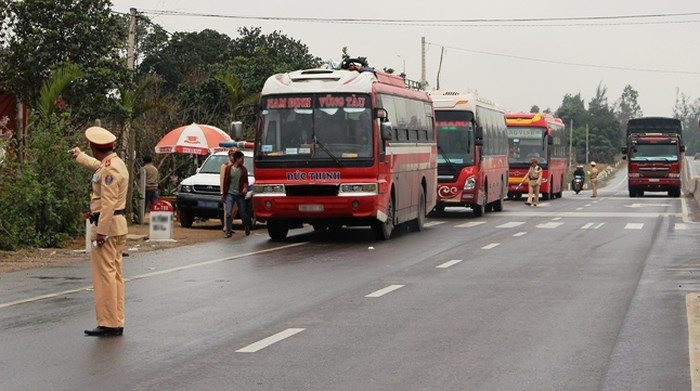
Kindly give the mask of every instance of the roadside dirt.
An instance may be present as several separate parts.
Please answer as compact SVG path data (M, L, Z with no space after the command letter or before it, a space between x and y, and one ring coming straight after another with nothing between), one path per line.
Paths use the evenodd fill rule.
M0 273L15 271L46 266L61 266L73 263L90 261L89 255L84 253L84 238L77 238L62 248L32 249L23 249L11 252L0 252ZM125 253L129 254L146 252L161 249L188 245L216 240L224 238L224 234L221 224L217 221L210 220L205 222L197 222L189 229L180 227L178 222L175 223L174 232L174 239L178 242L147 242L149 225L135 225L129 227L129 237ZM245 236L239 226L233 226L236 230L234 236Z

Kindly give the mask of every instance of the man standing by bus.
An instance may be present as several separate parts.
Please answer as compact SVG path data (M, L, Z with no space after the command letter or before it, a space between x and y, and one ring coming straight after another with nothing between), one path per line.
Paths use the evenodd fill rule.
M88 156L77 147L69 151L78 164L93 171L92 181L92 193L90 199L90 219L92 226L94 242L91 252L93 285L97 323L97 328L85 330L85 334L91 336L119 336L123 334L124 320L124 282L122 274L122 252L125 247L128 230L125 212L129 175L125 163L112 151L117 137L102 127L91 127L86 130L85 134L91 148L93 157Z
M597 177L599 172L597 168L596 167L596 162L594 161L590 161L591 169L589 172L589 175L591 183L592 193L591 197L597 197Z
M540 188L542 181L542 168L538 164L538 159L535 157L531 157L531 164L525 177L521 180L520 185L527 180L528 182L528 198L525 205L536 206L539 204L539 200Z

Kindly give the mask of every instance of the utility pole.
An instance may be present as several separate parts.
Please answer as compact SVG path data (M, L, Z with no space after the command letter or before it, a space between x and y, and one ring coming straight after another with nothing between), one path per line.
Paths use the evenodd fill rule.
M127 118L124 128L124 136L123 141L125 145L125 152L126 162L130 180L127 192L127 202L126 209L129 216L133 216L134 209L133 206L133 185L135 181L135 147L136 141L135 133L131 128L131 118ZM137 12L137 8L130 8L129 19L128 41L127 52L127 68L132 71L132 77L135 66L135 40ZM137 214L139 224L142 220L143 205ZM142 201L138 204L142 206L145 194L141 194Z
M572 152L572 144L573 124L573 119L571 119L570 122L569 141L569 168L571 168L573 159Z
M443 60L444 50L444 45L441 50L441 54L440 59L439 66L437 74L436 87L438 91L440 88L440 78L441 68Z
M134 53L135 51L135 44L136 22L137 12L136 8L130 8L130 12L129 16L130 20L128 34L127 59L127 68L133 71L134 67L135 59Z
M422 90L427 88L426 67L426 57L427 45L425 37L421 37L421 78L420 82Z
M586 126L586 132L585 136L586 142L586 151L585 153L586 157L586 164L588 165L590 160L589 157L589 127L587 123Z

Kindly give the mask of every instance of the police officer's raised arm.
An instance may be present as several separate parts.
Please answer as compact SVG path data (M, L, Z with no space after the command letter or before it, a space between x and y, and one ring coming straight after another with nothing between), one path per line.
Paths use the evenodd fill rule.
M75 159L76 163L94 172L100 167L101 163L99 160L92 157L83 152L78 148L73 148L70 152Z

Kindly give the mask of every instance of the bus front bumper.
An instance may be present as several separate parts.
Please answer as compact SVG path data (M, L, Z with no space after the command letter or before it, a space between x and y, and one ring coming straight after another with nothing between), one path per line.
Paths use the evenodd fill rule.
M386 214L378 210L378 195L348 196L322 196L312 197L290 196L274 196L254 195L253 200L253 205L256 217L264 219L285 219L303 222L311 222L330 219L335 220L351 221L357 219L368 220L386 220Z
M629 187L638 189L642 190L657 191L667 191L673 189L680 188L681 184L680 178L635 178L629 177L628 180Z

